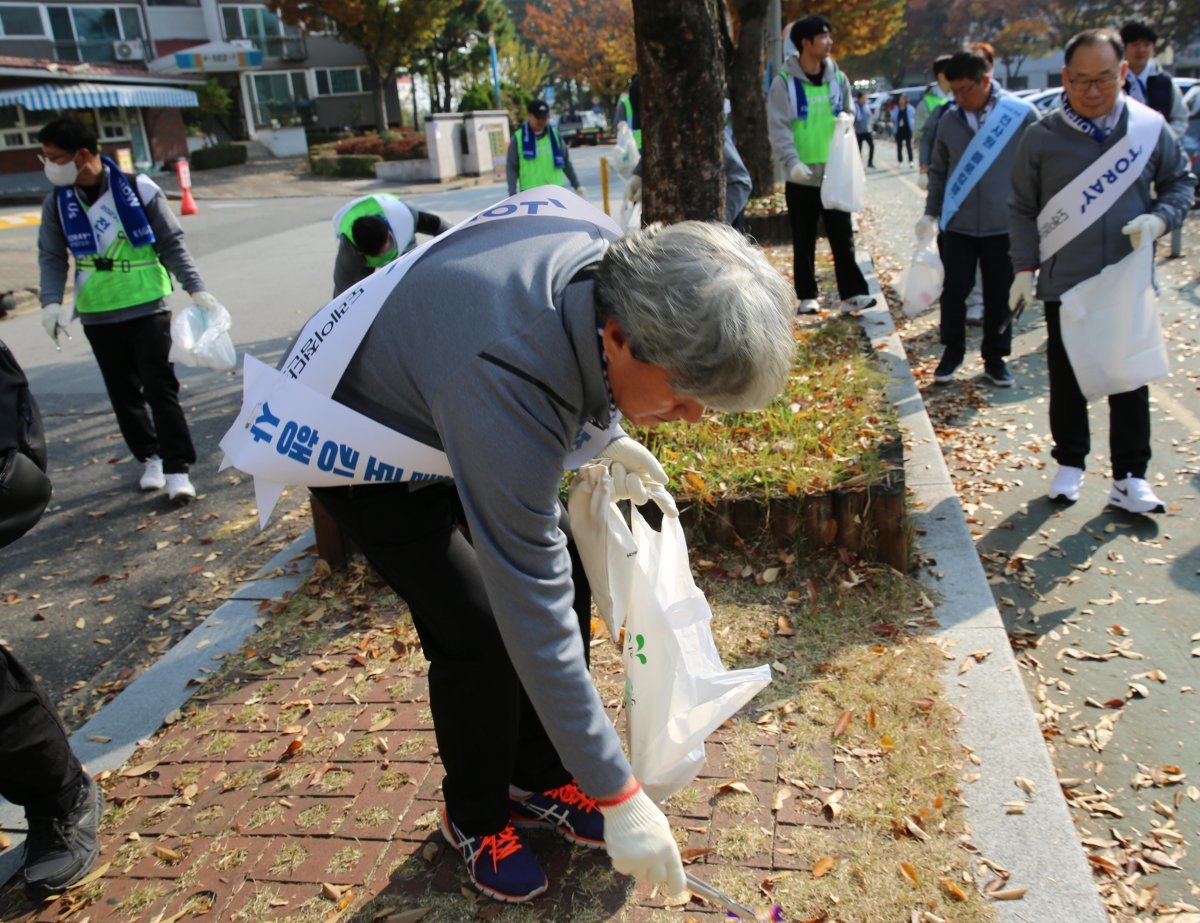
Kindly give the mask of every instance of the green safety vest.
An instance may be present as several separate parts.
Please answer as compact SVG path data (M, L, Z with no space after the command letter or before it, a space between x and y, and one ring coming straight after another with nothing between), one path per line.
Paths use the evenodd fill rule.
M536 158L526 159L520 152L520 135L515 136L514 143L518 145L519 177L519 190L523 191L543 185L565 185L565 175L562 169L555 168L552 148L549 133L554 132L555 138L566 156L561 140L554 128L548 127L546 132L536 143Z
M928 112L931 113L941 106L949 102L949 99L941 97L932 93L924 94L923 101L925 102Z
M830 103L829 84L818 87L806 83L804 89L808 108L808 117L804 120L793 118L792 125L795 148L801 162L805 164L824 164L828 159L828 154L835 127L835 120ZM784 75L783 79L791 80L790 76Z
M624 119L629 125L635 141L638 150L642 150L642 130L640 126L636 129L633 127L632 108L631 101L628 96L623 94L618 101L618 106L624 110Z
M359 218L371 215L376 215L387 221L386 213L376 196L368 196L350 208L342 218L338 231L348 239L359 251L368 266L372 268L377 268L386 265L396 259L399 254L399 247L393 231L394 247L380 256L370 256L363 254L354 240L352 230L354 224Z
M173 285L152 244L134 248L128 241L123 230L118 230L116 239L106 248L103 258L111 260L113 267L110 271L96 269L96 256L76 257L76 278L75 309L81 314L112 311L160 300L173 292ZM91 219L91 207L84 205Z

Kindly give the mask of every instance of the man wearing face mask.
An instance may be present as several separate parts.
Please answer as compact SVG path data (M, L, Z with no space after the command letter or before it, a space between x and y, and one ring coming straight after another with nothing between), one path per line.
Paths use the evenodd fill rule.
M194 304L207 312L219 303L206 289L185 243L183 233L160 188L145 175L125 176L114 161L99 154L98 138L94 128L73 117L61 117L39 131L45 174L57 188L44 201L38 244L43 327L56 344L72 320L73 312L62 304L70 254L75 264L74 313L78 314L101 371L122 434L132 454L145 465L139 484L143 491L166 489L171 502L184 503L197 496L187 472L197 458L178 393L179 383L169 360L171 315L165 299L173 290L168 268L188 292Z

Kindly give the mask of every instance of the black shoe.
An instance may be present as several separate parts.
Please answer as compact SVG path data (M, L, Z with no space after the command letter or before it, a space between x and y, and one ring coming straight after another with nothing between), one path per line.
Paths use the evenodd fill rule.
M963 351L947 348L934 373L934 382L941 384L952 382L955 374L963 364L964 355Z
M997 387L1006 388L1013 387L1014 379L1003 359L985 360L984 377Z
M94 780L88 776L70 813L63 817L29 815L24 866L22 870L26 890L33 896L40 897L61 892L84 877L99 855L98 828L103 812L103 797Z

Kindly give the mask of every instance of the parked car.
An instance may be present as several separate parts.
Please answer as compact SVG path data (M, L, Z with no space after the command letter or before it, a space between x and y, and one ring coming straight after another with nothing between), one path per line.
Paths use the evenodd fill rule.
M602 115L591 112L565 114L559 118L557 128L560 136L571 148L586 144L594 146L605 141L607 133L607 124Z
M1025 101L1034 106L1038 111L1039 117L1044 116L1055 109L1059 107L1062 93L1062 87L1056 87L1041 90L1024 96Z

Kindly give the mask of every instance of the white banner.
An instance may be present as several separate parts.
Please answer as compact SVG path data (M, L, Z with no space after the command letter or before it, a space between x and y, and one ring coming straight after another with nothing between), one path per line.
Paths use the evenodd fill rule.
M383 304L408 269L432 247L438 246L450 236L486 221L515 217L556 216L587 222L599 228L609 240L621 236L620 228L606 215L562 187L545 186L523 192L499 202L403 256L336 297L307 322L278 371L245 354L243 404L236 419L219 444L225 454L221 470L232 465L253 476L261 526L265 524L285 484L316 486L387 483L447 477L452 474L445 453L397 432L331 399L333 392ZM619 428L616 418L607 433L588 425L578 434L566 467L577 466L595 455Z

